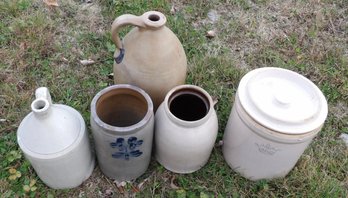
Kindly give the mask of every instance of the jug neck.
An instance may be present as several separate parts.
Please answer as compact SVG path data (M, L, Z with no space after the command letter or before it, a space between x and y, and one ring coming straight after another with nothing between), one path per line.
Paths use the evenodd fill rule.
M52 100L49 91L47 87L41 87L37 89L36 88L35 95L36 99L32 102L31 107L32 111L37 118L43 118L47 117L50 113L51 112Z
M145 13L144 13L141 17L144 23L146 28L151 29L159 29L165 26L166 20L166 19L165 15L160 12L154 11L150 11Z
M42 119L46 118L50 115L51 111L51 105L53 105L49 103L49 101L43 98L38 98L33 101L31 105L31 109L33 113L38 119Z

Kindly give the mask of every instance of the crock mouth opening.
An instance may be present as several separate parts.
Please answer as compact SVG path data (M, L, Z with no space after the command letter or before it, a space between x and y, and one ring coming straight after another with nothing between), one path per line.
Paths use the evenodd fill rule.
M123 130L131 129L141 127L142 123L150 119L151 113L153 111L153 107L152 102L150 98L144 91L139 88L133 86L125 85L114 85L103 90L98 94L98 96L92 103L92 111L95 110L95 117L104 127L112 130L112 128L117 128L122 131ZM93 102L95 106L93 110Z
M193 122L201 120L206 117L210 110L211 106L209 98L206 94L199 90L193 88L185 87L174 91L168 98L168 108L171 114L178 119L184 121L189 122Z

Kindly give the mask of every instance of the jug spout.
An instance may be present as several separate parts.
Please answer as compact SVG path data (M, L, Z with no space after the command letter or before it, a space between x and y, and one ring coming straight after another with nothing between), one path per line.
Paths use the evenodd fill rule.
M49 114L52 103L52 100L49 91L47 87L41 87L37 89L36 88L35 95L36 99L31 103L31 108L34 115L40 118L46 117Z

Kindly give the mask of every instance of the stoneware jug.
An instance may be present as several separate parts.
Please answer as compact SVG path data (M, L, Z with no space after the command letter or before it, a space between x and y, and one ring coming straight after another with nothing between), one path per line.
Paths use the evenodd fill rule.
M217 136L218 128L218 122L211 96L206 91L199 87L192 85L181 85L170 90L156 113L155 132L155 151L156 159L168 170L178 173L191 173L198 170L206 164L209 158Z
M162 13L154 11L149 11L140 16L136 16L129 14L122 15L116 18L112 25L112 39L116 46L114 69L114 76L115 84L131 84L139 87L147 92L150 96L154 104L155 111L159 105L163 100L167 92L172 88L178 85L185 83L187 66L186 56L183 48L179 40L171 30L165 26L166 18ZM136 25L124 38L122 43L119 37L119 30L126 25Z
M120 84L108 87L100 91L93 99L91 105L91 125L96 148L97 157L101 171L110 178L120 181L127 181L135 179L143 174L147 170L151 157L152 146L154 126L154 120L153 105L151 99L147 93L141 89L131 85Z
M46 87L41 87L36 90L36 98L31 105L32 112L27 115L20 124L17 133L17 141L26 158L31 164L42 181L51 188L58 189L72 188L78 186L91 175L95 165L94 155L91 151L91 149L87 133L85 123L79 112L69 106L58 104L52 104L51 97Z
M322 127L327 115L328 109L326 100L319 88L306 78L296 73L289 70L278 68L267 67L253 70L244 76L240 82L233 107L226 127L223 139L223 154L227 162L234 170L250 180L269 179L283 177L293 168L303 152Z

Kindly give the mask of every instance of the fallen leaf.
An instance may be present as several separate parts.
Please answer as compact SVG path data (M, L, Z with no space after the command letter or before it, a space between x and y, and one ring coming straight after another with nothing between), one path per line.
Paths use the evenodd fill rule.
M176 190L180 188L174 183L175 177L174 175L171 179L170 187L173 189L175 189Z
M15 175L11 175L7 178L10 180L16 180L17 178L17 176Z
M124 181L119 182L116 180L113 182L115 183L117 187L122 187L126 186L127 183Z
M10 168L9 171L10 174L14 174L18 171L16 169L12 168Z
M85 197L85 192L84 191L80 191L80 192L78 196L79 197Z
M59 6L57 0L43 0L44 3L49 6L57 6L55 7Z
M87 59L89 60L80 60L80 63L85 66L90 65L95 63L95 61L91 59Z
M23 189L25 192L29 192L30 191L30 187L28 185L24 185L23 188Z
M66 58L64 57L60 58L63 60L61 61L68 62L70 61Z
M187 193L185 193L187 192L183 189L179 190L176 190L176 197L179 198L185 198Z
M109 75L108 73L108 78L111 79L114 77L114 73L110 73Z
M217 147L221 147L223 144L224 143L223 140L220 140L218 143L217 142L215 146Z
M137 193L140 192L140 189L133 185L131 185L133 192Z
M17 171L15 175L18 179L19 178L21 177L21 172Z
M215 10L210 10L207 15L210 20L214 23L218 21L219 17L220 17L217 11Z
M30 180L30 182L29 186L32 187L36 184L36 180L35 179L31 179L33 180Z
M144 180L144 181L138 184L138 189L141 189L143 186L147 181L148 180Z
M210 39L215 37L216 35L215 31L211 30L209 30L208 32L207 30L206 37L209 38L210 38Z
M113 195L113 191L111 189L107 189L104 194L106 196L112 196Z
M344 133L343 133L339 136L341 140L342 139L345 143L347 147L348 145L348 134Z
M200 192L200 198L207 198L212 197L210 196L204 192Z
M22 50L22 51L27 49L27 43L25 42L21 42L20 45L20 50Z
M177 11L177 9L174 4L173 4L170 10L170 12L173 16Z
M215 106L218 102L218 98L217 97L213 97L213 105Z

